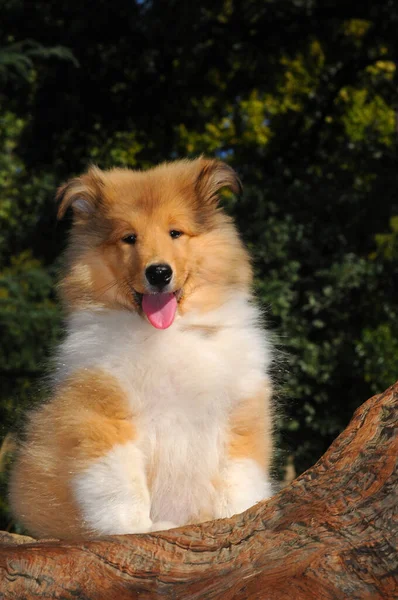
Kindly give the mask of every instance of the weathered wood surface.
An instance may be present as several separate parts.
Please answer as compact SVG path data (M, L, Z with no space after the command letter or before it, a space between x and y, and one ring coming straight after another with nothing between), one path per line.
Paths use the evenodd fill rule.
M398 599L398 503L397 462L398 458L397 411L398 388L397 384L383 394L370 399L355 414L351 422L318 463L274 497L231 519L216 521L157 534L118 536L76 543L51 541L36 542L30 538L19 539L5 533L0 546L0 599L47 598L113 600L158 598L197 599L334 600L338 599L385 600Z

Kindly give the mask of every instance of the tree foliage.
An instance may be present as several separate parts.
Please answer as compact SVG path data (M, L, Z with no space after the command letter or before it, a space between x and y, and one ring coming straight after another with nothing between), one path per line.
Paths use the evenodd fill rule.
M0 325L3 344L0 353L0 412L6 433L31 397L41 394L39 382L50 347L61 335L61 317L54 293L58 258L65 242L66 226L55 224L53 198L56 185L65 178L84 169L91 160L103 167L117 165L143 168L163 160L203 153L227 160L239 171L246 190L241 200L225 197L227 208L236 218L255 259L256 291L278 345L275 368L280 400L278 447L293 453L298 472L311 465L348 421L357 399L382 390L394 381L398 333L397 270L398 244L396 108L397 104L398 8L389 0L373 3L309 0L206 0L194 4L176 0L120 0L85 3L9 0L3 3L0 36Z

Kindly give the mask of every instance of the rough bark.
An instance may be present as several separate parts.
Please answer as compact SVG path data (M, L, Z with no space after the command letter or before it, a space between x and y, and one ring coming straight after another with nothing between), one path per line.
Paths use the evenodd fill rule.
M81 542L36 541L4 533L0 548L0 599L47 598L111 600L160 598L187 599L264 599L273 600L398 599L398 552L397 462L398 458L397 411L398 383L381 395L371 398L355 414L351 422L318 463L272 498L235 517L155 534L118 536Z

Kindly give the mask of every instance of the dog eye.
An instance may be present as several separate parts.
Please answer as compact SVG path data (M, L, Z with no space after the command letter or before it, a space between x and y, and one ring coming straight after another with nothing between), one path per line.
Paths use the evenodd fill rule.
M136 234L130 234L121 239L123 242L130 245L134 245L136 241L137 237Z
M169 232L172 239L176 239L182 236L183 234L183 232L178 230L172 230Z

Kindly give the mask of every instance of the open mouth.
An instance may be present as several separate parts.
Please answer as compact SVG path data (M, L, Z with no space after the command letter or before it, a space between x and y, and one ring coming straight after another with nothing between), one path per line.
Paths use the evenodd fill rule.
M158 294L162 294L162 292L155 292L151 294L143 294L138 292L134 289L132 288L133 295L137 305L141 308L142 308L142 302L144 295L151 295L157 296ZM183 295L183 289L181 288L171 293L176 297L177 303L181 301L181 299Z
M173 322L176 314L178 303L181 300L183 293L182 287L181 289L169 293L158 292L150 294L142 294L133 289L134 299L151 324L153 326L158 329L167 329Z

